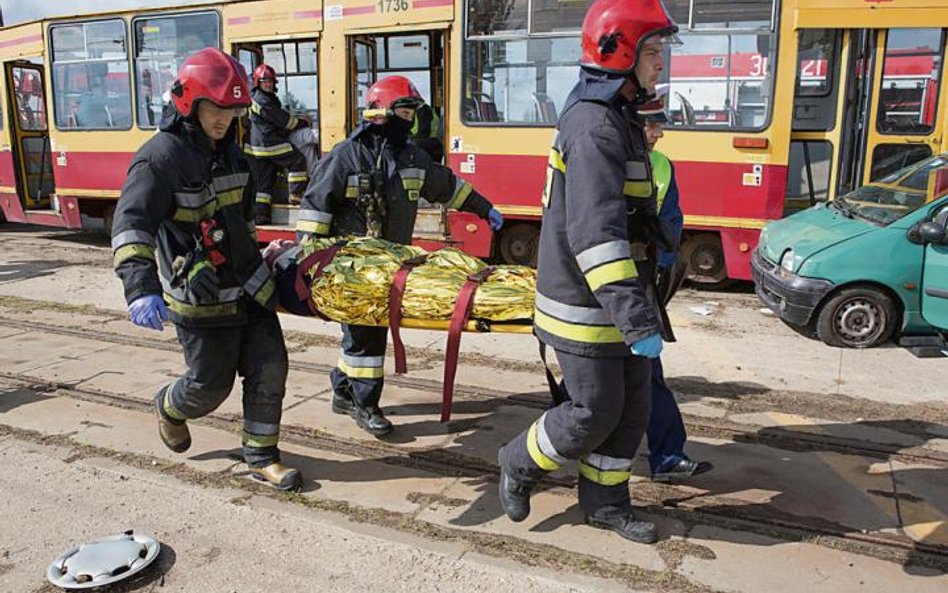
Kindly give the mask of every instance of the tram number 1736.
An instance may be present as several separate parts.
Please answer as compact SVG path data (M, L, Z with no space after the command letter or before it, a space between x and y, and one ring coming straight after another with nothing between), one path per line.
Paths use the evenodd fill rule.
M410 7L408 0L379 0L378 4L380 13L401 12L408 11Z

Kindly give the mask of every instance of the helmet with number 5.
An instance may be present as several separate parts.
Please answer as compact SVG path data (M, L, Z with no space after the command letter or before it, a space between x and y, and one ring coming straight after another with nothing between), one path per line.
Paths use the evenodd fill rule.
M207 100L222 108L246 108L250 106L251 101L245 68L234 58L217 48L209 47L198 51L187 58L178 71L178 75L171 89L172 101L178 113L186 117L194 115L198 101Z
M639 53L646 40L654 40L674 44L680 43L677 36L678 28L670 16L661 0L597 0L588 8L582 27L582 66L605 73L631 76L638 60Z

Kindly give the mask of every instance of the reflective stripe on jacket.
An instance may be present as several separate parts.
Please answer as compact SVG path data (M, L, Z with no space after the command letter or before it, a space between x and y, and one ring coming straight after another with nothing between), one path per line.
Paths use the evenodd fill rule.
M295 129L299 122L297 118L283 109L281 101L275 93L271 93L256 87L251 91L252 101L250 112L250 141L244 150L258 158L276 157L293 152L294 148L288 140L289 132Z

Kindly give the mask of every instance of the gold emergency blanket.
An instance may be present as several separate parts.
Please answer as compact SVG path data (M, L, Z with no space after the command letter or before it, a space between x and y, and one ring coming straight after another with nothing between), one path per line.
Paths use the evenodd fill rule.
M311 285L312 300L321 313L333 320L353 324L374 326L387 325L389 316L389 291L396 273L405 261L421 257L427 259L412 270L408 277L402 305L402 317L429 320L447 320L451 318L458 294L469 275L486 268L487 264L454 248L445 248L435 252L428 252L418 247L402 245L375 238L350 238ZM494 321L513 321L532 322L536 279L535 270L526 266L496 266L495 270L476 291L471 318ZM340 238L306 239L301 245L303 258L316 251L327 249L341 240Z

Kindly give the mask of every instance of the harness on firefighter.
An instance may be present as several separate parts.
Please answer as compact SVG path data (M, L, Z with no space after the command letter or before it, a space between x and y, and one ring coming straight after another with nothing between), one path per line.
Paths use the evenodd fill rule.
M387 140L383 140L374 167L370 173L360 172L358 176L359 185L358 190L357 205L364 214L366 221L366 235L373 238L382 238L386 221L388 214L386 184L386 177L382 161Z

